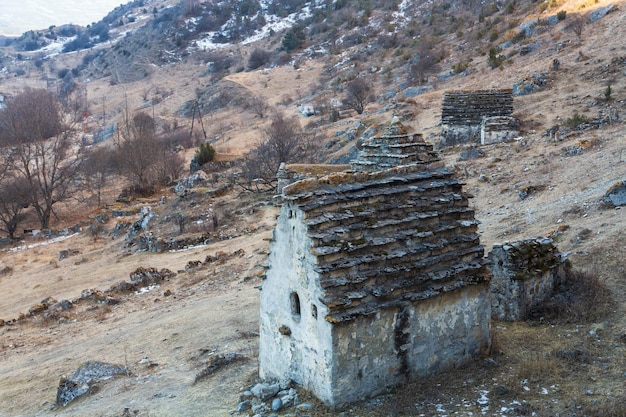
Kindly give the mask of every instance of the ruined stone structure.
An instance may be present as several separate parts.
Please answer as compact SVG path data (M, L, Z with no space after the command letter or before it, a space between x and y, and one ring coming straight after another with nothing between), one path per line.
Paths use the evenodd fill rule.
M501 89L499 90L458 91L445 92L442 113L442 130L440 145L449 146L465 143L481 142L483 144L489 144L509 140L519 135L519 123L512 117L513 109L513 98L511 89Z
M510 321L524 320L531 309L545 302L552 296L555 286L565 278L565 258L553 244L552 240L545 238L538 238L497 245L488 253L489 265L491 272L491 304L492 318L497 320Z
M426 143L420 134L408 134L404 126L396 121L391 123L384 135L369 138L360 145L360 150L359 155L356 160L352 161L351 166L354 171L367 171L369 172L383 170L402 165L417 164L428 164L439 160L437 153L433 149L433 145Z
M468 196L450 171L420 163L433 150L412 135L394 134L379 138L369 149L404 149L414 157L393 157L411 164L378 171L374 167L388 164L383 151L361 156L355 166L363 167L366 172L337 173L319 178L304 179L283 188L284 201L274 233L266 278L261 291L260 376L265 379L292 380L310 391L330 406L339 406L380 394L405 381L457 366L487 353L490 347L490 311L488 283L474 212L468 205ZM364 162L378 160L380 165ZM391 132L399 132L397 125Z

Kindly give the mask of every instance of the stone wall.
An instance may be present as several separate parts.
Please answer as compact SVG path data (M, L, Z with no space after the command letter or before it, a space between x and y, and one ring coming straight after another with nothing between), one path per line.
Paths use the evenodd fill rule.
M493 320L514 321L525 319L530 310L544 302L550 298L556 285L565 277L565 258L553 244L552 240L545 238L538 238L503 244L495 245L488 255L489 265L491 272L491 308Z
M468 204L468 195L462 191L462 184L446 169L426 170L420 163L381 171L333 174L322 178L299 181L284 188L284 200L271 247L270 264L261 294L260 373L262 378L291 379L308 389L329 405L337 406L376 395L403 381L449 368L488 352L490 316L487 275L473 211Z
M512 89L501 89L497 90L457 91L445 92L442 111L442 130L440 145L445 146L451 146L464 143L478 142L481 138L484 118L500 117L509 119L510 125L514 127L516 123L512 120L513 106ZM487 135L490 141L504 135ZM517 131L513 129L506 137L517 135ZM491 125L487 122L487 133Z
M481 144L484 145L508 141L513 139L519 135L519 124L515 118L507 116L493 116L491 117L484 117L481 126Z
M380 310L375 314L357 317L354 321L336 325L333 334L333 358L332 399L328 403L340 405L379 395L402 383L430 374L434 374L454 368L488 354L490 346L489 336L490 317L488 284L484 283L456 291L448 292L440 296L419 301L408 302L404 305Z

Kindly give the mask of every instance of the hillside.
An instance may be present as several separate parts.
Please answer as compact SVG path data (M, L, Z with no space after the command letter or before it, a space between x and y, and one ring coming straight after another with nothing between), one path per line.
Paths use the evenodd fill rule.
M576 268L591 274L610 289L616 304L600 299L610 309L590 319L555 323L538 319L522 323L493 323L494 349L490 358L449 374L430 377L342 411L329 411L301 391L300 400L314 405L310 411L283 410L277 415L344 416L455 415L626 416L626 273L622 260L626 255L624 210L604 202L605 192L624 178L626 158L624 130L626 78L625 1L475 2L402 2L391 7L383 2L335 2L346 5L326 12L292 1L281 13L262 2L267 32L255 11L249 11L247 31L220 33L233 15L229 8L220 22L205 22L204 30L195 29L209 6L202 2L153 1L118 11L111 20L123 24L109 31L110 39L80 51L57 54L62 45L51 41L43 49L19 50L20 42L1 50L0 93L15 94L25 86L57 88L68 81L57 74L67 68L88 101L92 113L85 123L94 130L118 121L126 106L151 112L161 126L191 127L190 103L200 102L205 133L223 160L236 160L261 142L272 116L261 117L245 104L258 96L287 115L295 115L307 133L319 139L325 161L349 156L364 131L383 128L394 116L438 146L443 95L446 90L530 87L529 93L514 98L514 115L521 121L522 135L513 142L482 146L458 146L439 150L446 165L454 169L471 195L486 252L497 242L550 235ZM237 406L240 393L256 380L258 347L258 295L278 207L271 193L250 193L230 183L240 165L219 165L204 183L182 195L165 186L152 197L122 203L114 201L121 188L119 179L105 194L105 209L74 201L60 208L54 230L81 225L83 231L50 238L29 236L0 250L0 415L117 416L228 416ZM53 409L59 380L90 359L126 366L132 374L103 382L92 392L65 407ZM358 75L367 79L377 95L361 115L344 108L338 121L326 113L305 117L298 112L299 104L325 104L344 97L345 84ZM192 243L159 254L140 250L138 241L114 231L137 221L143 206L150 206L157 216L147 231L154 237ZM121 286L138 267L172 271L165 279L144 287ZM566 129L574 114L598 121L610 111L618 111L619 121ZM299 47L286 51L282 42L298 20L307 36ZM239 359L204 377L203 373L219 355L237 353ZM74 308L46 312L40 305L47 298L72 301ZM249 57L256 48L269 52L268 62L249 70ZM221 41L219 48L201 50L206 34ZM577 14L586 19L580 36L569 26ZM565 130L558 141L544 133L556 124ZM611 12L591 22L590 15L613 5ZM189 221L184 232L175 221L179 212ZM97 233L89 231L99 215L104 215ZM533 22L528 36L520 37L525 22ZM187 166L196 148L190 147L184 151ZM556 18L558 11L567 11L564 20ZM551 70L555 58L560 62L559 70Z

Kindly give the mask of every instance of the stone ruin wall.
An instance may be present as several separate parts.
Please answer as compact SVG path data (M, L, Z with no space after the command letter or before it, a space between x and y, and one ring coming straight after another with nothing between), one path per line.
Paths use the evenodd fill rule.
M490 287L492 319L506 321L516 321L526 319L531 309L545 302L552 296L555 286L565 278L565 258L553 244L552 240L545 238L540 238L495 245L488 255L489 265L491 272L491 283Z
M359 155L356 160L351 162L351 167L353 171L361 171L370 172L393 168L397 166L413 164L428 164L434 162L439 161L439 156L433 149L433 145L426 143L421 134L408 134L401 132L401 128L393 128L389 129L386 135L378 137L373 137L361 144Z
M261 296L261 314L260 373L263 378L289 378L308 389L329 405L337 406L379 394L402 382L458 365L485 354L490 346L490 316L488 282L473 209L468 207L468 197L462 190L462 184L445 169L425 171L418 164L372 173L335 174L322 179L301 181L285 188L285 202L278 220L270 257L270 266ZM300 307L296 319L286 300L297 295Z
M460 91L445 92L442 111L442 132L440 142L440 146L453 146L458 144L478 142L489 144L511 139L519 135L519 123L512 117L513 109L513 97L511 89L500 89L496 90Z

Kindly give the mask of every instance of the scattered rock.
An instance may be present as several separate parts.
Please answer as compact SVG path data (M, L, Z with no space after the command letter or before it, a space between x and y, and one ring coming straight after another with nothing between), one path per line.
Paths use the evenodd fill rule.
M272 411L278 411L282 408L283 404L282 399L280 398L274 398L272 401L271 407Z
M251 401L249 400L244 400L238 404L236 411L240 413L245 411L251 408Z
M224 354L215 354L210 357L206 362L201 370L196 376L194 380L194 384L212 374L218 370L232 363L243 361L247 358L237 353L226 353Z
M617 9L618 8L614 5L610 5L603 7L595 10L590 13L589 18L590 22L592 23L600 19L605 16L609 13Z
M73 303L70 301L65 299L53 304L49 307L49 310L57 312L66 311L67 311L73 308Z
M254 395L262 400L266 400L275 396L279 392L280 388L279 384L274 384L270 385L266 383L259 383L252 387L250 390Z
M623 181L619 181L609 188L605 194L605 200L610 203L616 207L626 205L626 185Z
M131 240L140 233L146 231L149 223L156 215L152 210L151 206L144 206L141 210L139 219L131 225L126 238L127 242Z
M546 77L545 73L536 73L514 84L512 88L514 96L523 96L544 90L547 84Z
M91 391L96 383L109 379L115 376L130 375L130 373L125 367L96 361L88 361L77 369L74 373L67 376L62 376L57 389L56 406L65 406L77 398Z
M423 86L425 87L410 87L403 90L402 93L406 98L412 98L425 93L426 92L431 88L427 86Z
M59 261L67 258L69 258L68 257L77 255L81 252L75 249L66 249L61 251L60 250L58 259Z
M146 268L142 267L138 267L134 272L130 273L130 277L131 283L136 284L140 284L143 286L148 286L152 284L158 283L162 281L166 281L175 276L175 273L166 268L159 270L155 268L151 267Z
M188 177L184 178L178 182L176 186L174 187L174 191L176 194L180 194L187 190L189 190L195 187L199 184L206 181L208 178L207 174L202 171L197 170L192 172L194 173Z

